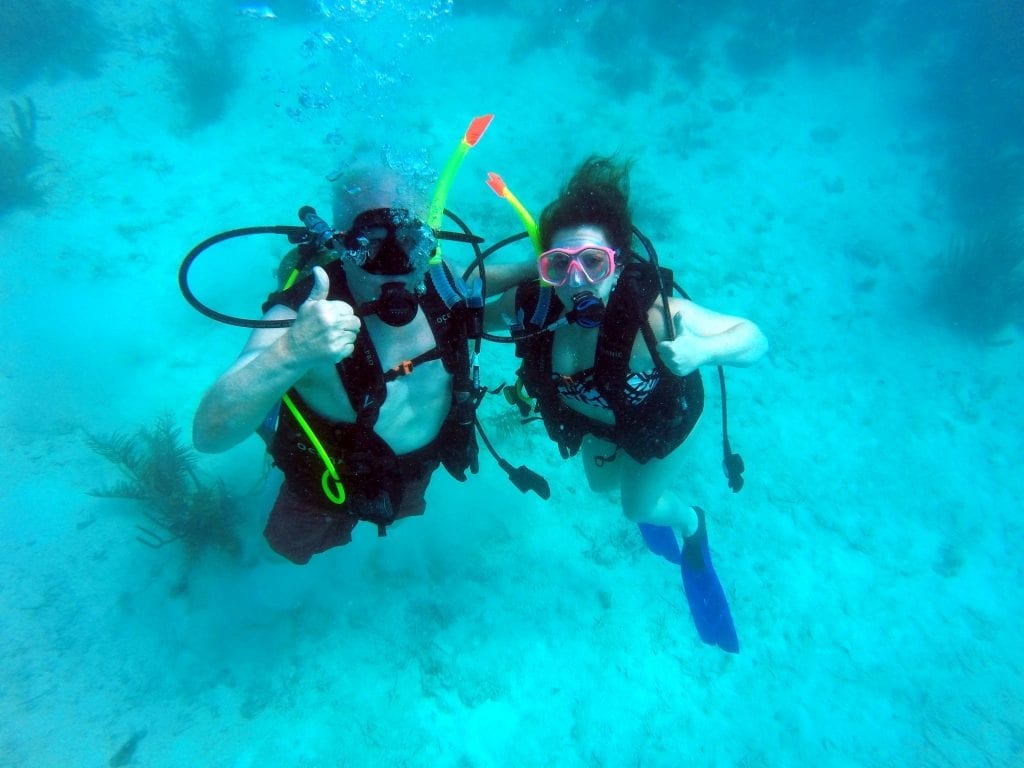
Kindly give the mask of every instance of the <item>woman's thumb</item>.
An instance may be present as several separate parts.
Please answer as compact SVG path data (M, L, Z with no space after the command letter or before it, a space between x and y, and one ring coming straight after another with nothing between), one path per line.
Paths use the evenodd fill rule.
M675 336L678 337L682 336L688 333L688 330L684 322L682 312L677 312L673 317Z

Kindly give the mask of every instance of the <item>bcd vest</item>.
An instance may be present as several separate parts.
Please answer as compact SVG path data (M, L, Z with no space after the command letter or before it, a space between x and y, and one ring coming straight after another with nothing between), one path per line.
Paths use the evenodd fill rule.
M294 389L288 393L331 458L351 501L363 497L374 504L345 503L335 508L325 501L320 484L325 465L288 409L281 408L278 426L269 449L275 463L283 472L292 490L313 502L323 502L323 510L348 512L348 508L380 508L379 514L359 516L384 527L393 520L386 518L401 506L404 490L393 449L373 429L387 394L386 383L410 371L399 368L385 372L364 323L357 334L353 354L336 365L338 377L357 415L355 424L327 420L310 409ZM434 336L435 348L415 358L413 364L439 359L452 378L453 401L437 438L416 453L425 460L440 460L454 477L464 480L466 468L475 462L476 444L473 429L474 410L471 388L465 312L462 307L449 308L441 298L429 273L425 278L426 291L417 298ZM309 276L288 289L271 295L263 306L265 311L276 304L296 309L306 300L314 282ZM356 304L339 261L335 260L324 267L331 283L327 299L344 301L355 308ZM444 276L450 280L451 274L445 265Z
M522 329L512 331L516 340L516 353L523 361L520 371L526 390L536 401L549 435L558 444L563 457L568 458L578 451L584 435L591 434L619 446L638 462L645 463L652 458L664 458L683 442L692 430L703 410L704 392L699 370L680 378L668 370L656 352L656 341L646 315L659 295L660 285L654 265L639 261L624 267L610 296L605 316L600 327L594 362L594 383L611 408L616 423L609 425L589 418L567 406L559 397L552 369L553 331L540 332L559 317L564 308L552 290L532 281L518 286L516 294L516 315L524 320ZM660 377L658 384L640 404L628 403L624 390L632 349L638 332L642 333ZM672 285L671 272L662 269L664 284Z

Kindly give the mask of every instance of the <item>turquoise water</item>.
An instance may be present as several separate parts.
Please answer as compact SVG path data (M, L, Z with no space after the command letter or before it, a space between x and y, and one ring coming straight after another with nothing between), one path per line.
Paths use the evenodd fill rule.
M2 296L2 577L0 584L0 766L961 766L1015 766L1024 762L1021 475L1021 301L1024 212L1024 10L1010 2L764 3L422 2L271 3L274 19L227 4L49 3L0 3L4 136L0 183L0 236L7 266ZM267 550L260 533L278 483L254 438L226 454L198 458L199 478L228 492L235 547L143 546L146 506L88 494L119 481L118 469L89 448L88 436L130 435L164 417L186 437L198 399L244 344L245 330L214 324L184 303L175 284L181 258L199 240L230 227L294 223L301 204L331 210L329 176L357 156L381 152L426 186L475 115L493 112L496 119L461 169L448 204L491 243L518 230L515 215L484 186L487 171L499 172L527 206L537 212L586 154L617 151L634 158L635 219L699 303L758 321L774 348L756 368L729 371L730 438L748 464L746 488L732 495L722 475L714 370L704 422L681 456L675 490L708 510L711 545L741 637L738 657L700 644L674 569L649 554L614 502L588 493L578 462L563 462L539 425L518 426L499 397L485 400L480 416L509 461L543 471L553 486L550 502L520 494L490 460L466 485L436 473L424 517L403 523L382 540L361 526L352 544L294 567ZM211 251L195 275L204 297L224 311L255 316L286 243L261 236ZM515 362L505 347L484 351L484 384L511 380Z

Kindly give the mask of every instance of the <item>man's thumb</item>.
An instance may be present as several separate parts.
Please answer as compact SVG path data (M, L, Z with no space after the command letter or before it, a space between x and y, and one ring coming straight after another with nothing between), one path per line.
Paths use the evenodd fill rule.
M312 271L314 279L314 284L306 301L308 302L325 300L328 295L330 287L328 275L323 268L319 266L315 266Z

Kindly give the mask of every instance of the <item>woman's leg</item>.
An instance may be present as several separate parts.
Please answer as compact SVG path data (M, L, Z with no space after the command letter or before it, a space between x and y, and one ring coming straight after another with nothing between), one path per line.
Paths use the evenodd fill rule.
M612 493L619 490L622 468L622 458L626 455L620 451L615 460L609 461L599 459L611 456L615 453L615 445L587 434L583 439L580 454L590 490L601 493Z
M682 451L678 449L663 460L652 459L645 464L639 464L621 449L614 460L599 462L594 459L615 454L615 445L587 434L582 443L581 454L585 473L591 490L602 493L620 491L623 511L627 518L635 522L671 526L685 538L696 531L698 523L696 514L690 506L686 505L668 488L678 469Z
M616 462L622 462L621 473L622 508L627 518L635 522L671 526L685 538L697 531L698 521L693 508L683 503L669 487L679 468L681 451L677 450L664 459L652 459L645 464L639 464L623 453Z

